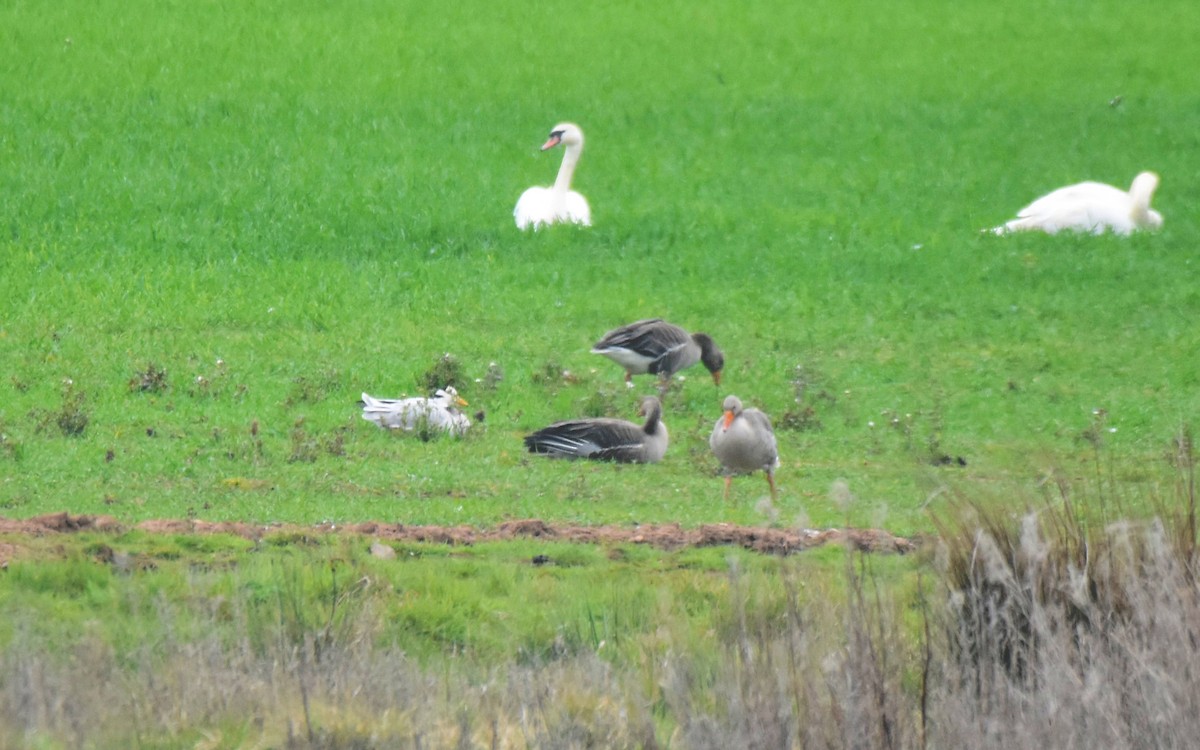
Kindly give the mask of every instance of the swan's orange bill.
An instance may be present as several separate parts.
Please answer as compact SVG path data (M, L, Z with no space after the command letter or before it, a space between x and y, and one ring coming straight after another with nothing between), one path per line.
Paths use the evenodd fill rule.
M562 135L557 133L551 135L549 139L545 142L541 148L544 151L552 148L558 145L561 141Z
M732 410L728 410L724 412L724 429L728 429L734 419L734 414Z

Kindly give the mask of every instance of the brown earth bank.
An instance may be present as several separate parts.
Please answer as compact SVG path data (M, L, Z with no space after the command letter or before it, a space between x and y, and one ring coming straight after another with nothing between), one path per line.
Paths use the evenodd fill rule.
M274 535L336 534L355 535L380 541L436 543L450 545L469 545L481 542L526 539L593 544L644 544L665 550L711 546L735 546L767 554L786 555L830 543L844 543L858 550L874 552L909 553L920 547L921 539L900 537L878 529L782 529L714 523L686 529L677 524L615 525L586 526L550 523L537 519L507 521L491 527L411 525L368 522L349 524L254 524L242 522L213 522L191 519L146 520L130 525L106 515L75 515L64 512L17 520L0 517L0 536L40 536L86 532L119 533L133 529L156 534L229 534L255 540ZM0 542L0 564L6 564L16 550L12 542Z

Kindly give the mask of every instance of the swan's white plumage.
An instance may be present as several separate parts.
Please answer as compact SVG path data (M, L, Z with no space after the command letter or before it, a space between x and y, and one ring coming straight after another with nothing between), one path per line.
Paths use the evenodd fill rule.
M591 226L590 209L585 198L577 192L569 191L564 195L556 196L553 188L539 187L531 187L521 195L514 211L514 217L518 228L523 230L530 228L536 230L544 226L564 222L579 224L585 226Z
M552 187L532 187L523 192L517 203L513 214L518 229L538 228L557 223L567 222L587 226L591 225L590 208L585 198L580 193L570 190L570 183L583 148L583 135L578 126L571 123L561 123L552 128L550 136L541 150L547 150L561 144L564 148L564 155L555 183Z
M433 398L378 399L364 392L362 396L363 411L362 418L375 423L381 427L397 430L413 431L422 427L461 436L470 428L470 421L466 415L458 411L456 407L468 405L452 386L437 390Z
M1041 231L1051 234L1064 230L1100 234L1107 232L1126 235L1138 230L1160 228L1163 221L1161 214L1149 208L1152 196L1159 182L1158 176L1152 172L1141 172L1134 180L1128 191L1098 182L1085 182L1061 188L1039 198L1018 212L1018 217L991 230L997 234L1004 234L1015 231Z

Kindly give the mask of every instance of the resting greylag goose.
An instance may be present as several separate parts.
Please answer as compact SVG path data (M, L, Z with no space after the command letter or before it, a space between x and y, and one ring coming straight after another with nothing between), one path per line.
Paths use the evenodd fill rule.
M703 363L712 375L714 382L719 385L725 357L711 337L704 333L689 334L686 330L661 319L656 318L642 320L611 330L592 347L591 353L603 355L626 368L626 383L632 385L632 375L648 373L657 374L664 380L668 380L677 372L693 365L698 361Z
M459 436L463 435L470 426L470 419L456 408L468 405L451 385L438 390L432 398L378 399L364 392L362 396L363 419L389 429L411 431L426 428L433 431L440 431Z
M556 422L525 437L524 442L530 452L558 457L616 461L626 463L655 463L662 459L668 444L667 428L662 421L662 407L658 398L644 397L638 414L646 418L645 425L640 425L622 420L606 418L579 419Z
M1150 202L1160 180L1156 173L1145 171L1136 176L1128 192L1106 184L1089 181L1061 188L1039 198L1018 212L1019 217L991 230L998 235L1016 231L1041 231L1051 234L1064 230L1102 234L1109 231L1119 235L1128 235L1134 231L1160 228L1164 219L1159 212L1150 209Z
M552 128L548 139L540 148L543 152L562 143L564 150L564 155L553 187L530 187L521 195L514 210L514 218L518 229L523 230L532 227L535 231L542 226L562 222L569 222L586 226L591 226L590 209L586 200L580 193L570 190L570 182L583 149L584 139L581 129L573 123L560 123Z
M710 438L710 447L722 465L726 474L724 497L728 498L733 475L763 470L769 483L772 500L777 495L774 480L774 470L780 465L776 440L770 418L757 408L745 408L738 397L729 394L723 402L724 414L716 422Z

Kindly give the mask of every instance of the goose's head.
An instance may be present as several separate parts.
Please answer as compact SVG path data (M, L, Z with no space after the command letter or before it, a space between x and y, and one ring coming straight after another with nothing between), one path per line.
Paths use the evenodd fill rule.
M701 362L711 374L715 384L719 386L725 361L723 353L710 336L704 333L693 333L692 338L701 348Z
M1153 172L1143 171L1136 176L1129 191L1134 206L1134 220L1141 228L1157 229L1162 226L1163 218L1160 213L1149 208L1152 197L1159 183L1159 176Z
M561 144L565 147L582 147L584 142L583 134L580 128L576 125L572 123L561 123L556 125L552 128L548 139L540 149L544 151L555 147Z
M451 386L446 386L445 388L436 390L435 396L448 406L465 406L469 405L467 401L459 396L455 388Z
M653 415L657 417L661 416L662 408L661 402L657 397L651 396L646 396L641 399L639 406L638 415L644 417L649 417Z
M723 402L723 428L728 429L736 417L742 413L744 407L739 398L734 395L728 395Z

